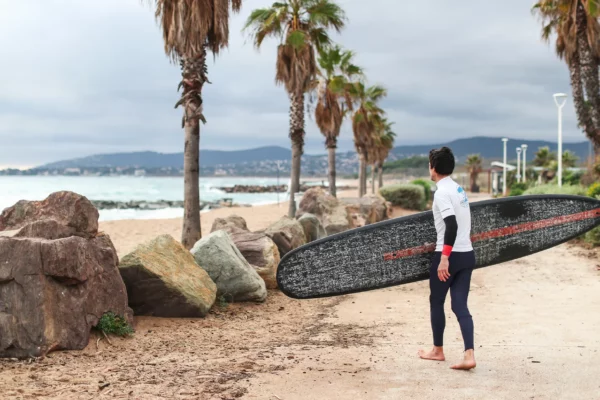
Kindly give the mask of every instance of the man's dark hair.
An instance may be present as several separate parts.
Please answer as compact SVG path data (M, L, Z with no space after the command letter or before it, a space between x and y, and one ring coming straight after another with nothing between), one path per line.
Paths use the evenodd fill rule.
M450 148L446 147L443 147L439 149L432 149L429 154L429 161L431 166L438 174L443 175L450 175L453 173L455 166L455 159L453 154Z

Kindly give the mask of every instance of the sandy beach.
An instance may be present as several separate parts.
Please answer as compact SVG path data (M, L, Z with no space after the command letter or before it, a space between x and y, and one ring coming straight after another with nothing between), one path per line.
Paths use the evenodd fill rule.
M104 398L141 399L251 399L274 400L341 399L598 399L600 363L600 274L597 270L598 253L572 245L564 245L512 262L474 271L470 296L470 309L474 319L477 368L468 372L450 371L449 366L463 355L459 326L446 301L446 363L418 360L417 350L431 346L427 281L392 288L333 298L303 301L293 300L272 289L265 304L218 305L205 319L135 318L136 332L133 338L111 338L111 344L94 332L87 348L82 351L56 352L42 360L31 362L0 360L0 384L3 398L42 399L81 399ZM180 240L181 219L167 220L102 222L99 228L110 235L121 257L141 242L167 232ZM246 218L250 230L262 229L286 213L287 204L221 209L202 214L203 234L208 233L214 219L234 213ZM409 213L396 209L394 217ZM355 196L355 190L338 196ZM486 195L470 196L474 202Z

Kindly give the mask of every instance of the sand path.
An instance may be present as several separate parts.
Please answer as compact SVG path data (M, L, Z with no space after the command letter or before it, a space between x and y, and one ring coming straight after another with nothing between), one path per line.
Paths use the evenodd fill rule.
M513 262L474 271L470 299L470 310L474 318L477 368L469 372L456 372L448 367L462 356L462 341L457 321L450 309L449 299L446 304L446 362L422 361L415 356L419 348L430 348L431 342L428 308L428 287L425 281L399 287L346 296L321 323L332 325L317 339L326 343L343 329L348 345L306 349L305 355L294 367L278 375L268 375L259 380L260 386L249 392L248 399L277 399L272 394L287 400L312 398L325 399L401 399L405 398L428 399L600 399L600 273L596 272L597 255L569 245L565 245Z
M136 317L136 334L132 339L111 338L112 346L94 332L86 350L52 353L45 359L32 362L0 360L0 383L3 398L44 399L81 399L104 398L141 399L264 399L268 400L341 399L598 399L600 391L600 274L597 270L598 253L570 245L563 245L520 260L474 271L469 307L474 318L477 368L469 372L452 371L448 367L461 356L462 347L458 325L447 300L446 362L421 361L416 355L419 348L429 347L431 342L427 282L420 282L393 288L334 298L302 301L289 299L277 291L270 291L267 303L218 306L204 319L173 319ZM181 220L119 221L102 223L101 228L110 234L121 257L139 242L170 231L178 238ZM215 217L234 212L245 217L251 230L261 229L286 212L283 203L278 214L273 206L218 210L203 215L203 227L208 230Z

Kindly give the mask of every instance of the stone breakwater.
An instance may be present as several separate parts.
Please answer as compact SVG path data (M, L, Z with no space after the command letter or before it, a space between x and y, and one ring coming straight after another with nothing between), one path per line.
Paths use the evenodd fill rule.
M266 186L258 185L233 185L235 186L223 187L218 187L218 189L228 193L283 193L287 192L287 185L270 185Z
M155 210L169 208L184 208L184 202L182 201L156 200L158 201L123 201L101 200L91 200L92 204L99 210L122 209L151 210ZM202 201L200 202L201 210L237 206L249 207L251 205L233 203L230 201L221 200L221 201L208 202Z
M217 188L227 193L286 193L288 189L288 185L233 185L235 186L221 187ZM326 190L327 187L320 185L311 185L301 184L299 191L301 192L305 192L312 188L318 187ZM355 189L355 187L347 186L338 186L336 190L344 190Z

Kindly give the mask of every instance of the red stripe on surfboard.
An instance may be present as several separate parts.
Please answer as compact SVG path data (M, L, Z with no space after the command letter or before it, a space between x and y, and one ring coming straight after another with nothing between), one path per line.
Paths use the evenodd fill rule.
M600 208L596 209L574 214L555 217L543 220L530 222L479 233L471 236L472 242L476 242L486 240L513 235L518 233L532 231L562 224L600 217ZM426 253L434 251L436 246L435 244L428 244L420 246L388 253L384 254L384 260L387 261Z

